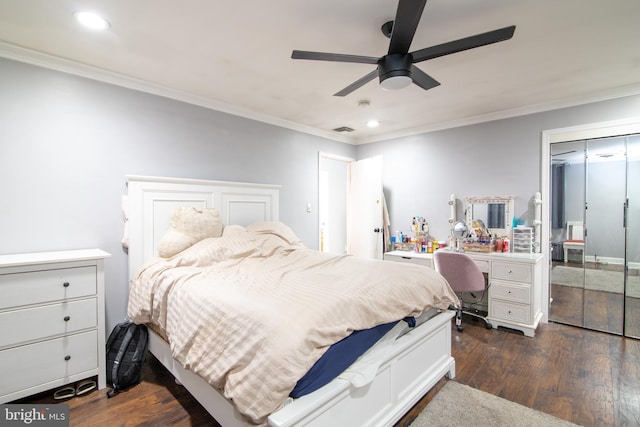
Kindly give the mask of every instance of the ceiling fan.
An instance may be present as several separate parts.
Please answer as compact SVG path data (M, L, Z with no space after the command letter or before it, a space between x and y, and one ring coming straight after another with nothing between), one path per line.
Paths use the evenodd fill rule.
M437 87L440 83L414 65L419 62L510 39L514 35L515 25L510 26L464 38L411 52L409 50L412 41L427 0L399 0L397 11L394 21L386 22L381 29L384 35L390 39L389 49L387 54L379 58L366 56L293 50L291 57L295 59L317 60L354 63L377 64L377 68L338 92L333 96L345 96L366 84L378 76L382 87L386 89L398 89L408 86L413 83L426 90Z

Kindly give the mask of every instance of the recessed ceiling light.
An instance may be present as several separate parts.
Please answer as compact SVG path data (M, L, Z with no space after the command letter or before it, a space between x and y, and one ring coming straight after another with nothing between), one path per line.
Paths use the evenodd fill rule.
M367 121L367 125L369 128L373 128L378 127L380 123L379 121L375 119L372 119Z
M95 30L105 30L109 28L110 24L107 20L100 16L92 12L83 11L79 11L74 13L75 18L84 26Z

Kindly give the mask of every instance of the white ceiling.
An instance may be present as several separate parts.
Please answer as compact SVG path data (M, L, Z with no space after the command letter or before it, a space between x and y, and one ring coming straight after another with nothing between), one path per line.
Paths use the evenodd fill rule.
M372 65L290 59L292 49L352 54L378 57L387 53L389 40L382 35L379 27L394 16L398 0L248 0L241 2L226 0L0 0L0 56L45 66L181 100L349 143L362 143L633 94L640 94L640 0L428 0L411 47L411 51L510 25L518 26L511 40L419 63L419 67L442 84L426 92L414 85L398 91L383 91L375 80L344 98L331 95L374 69ZM100 33L83 29L73 20L72 12L82 9L98 11L111 22L110 30ZM374 116L382 123L377 129L366 128L365 121ZM356 129L348 134L331 131L341 125ZM369 108L358 108L358 102L369 99Z

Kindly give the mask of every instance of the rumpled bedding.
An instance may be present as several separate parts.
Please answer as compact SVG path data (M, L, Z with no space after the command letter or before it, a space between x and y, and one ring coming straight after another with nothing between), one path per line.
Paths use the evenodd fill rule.
M429 307L445 309L459 301L444 278L432 269L415 265L326 254L306 248L289 228L280 223L259 223L213 238L204 239L169 259L156 258L142 268L131 283L128 311L130 319L137 323L151 323L159 327L169 342L173 357L185 367L202 377L234 403L238 411L250 423L264 425L268 416L280 408L295 385L331 345L355 331L417 315Z

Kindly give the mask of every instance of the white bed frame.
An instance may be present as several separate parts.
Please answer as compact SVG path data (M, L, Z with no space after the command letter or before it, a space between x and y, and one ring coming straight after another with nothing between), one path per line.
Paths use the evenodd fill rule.
M444 376L455 378L455 362L451 355L451 325L452 311L444 311L398 339L394 348L384 360L374 380L364 387L355 388L346 380L336 379L315 392L295 400L270 416L267 423L273 427L296 426L392 426L429 390ZM131 278L142 265L156 254L157 243L167 229L171 212L177 205L219 208L224 224L246 225L258 221L277 221L279 217L279 186L229 182L136 176L127 176L128 186L129 273ZM223 395L201 378L185 369L172 358L169 346L161 337L150 331L149 350L201 404L224 427L247 426L233 406Z

